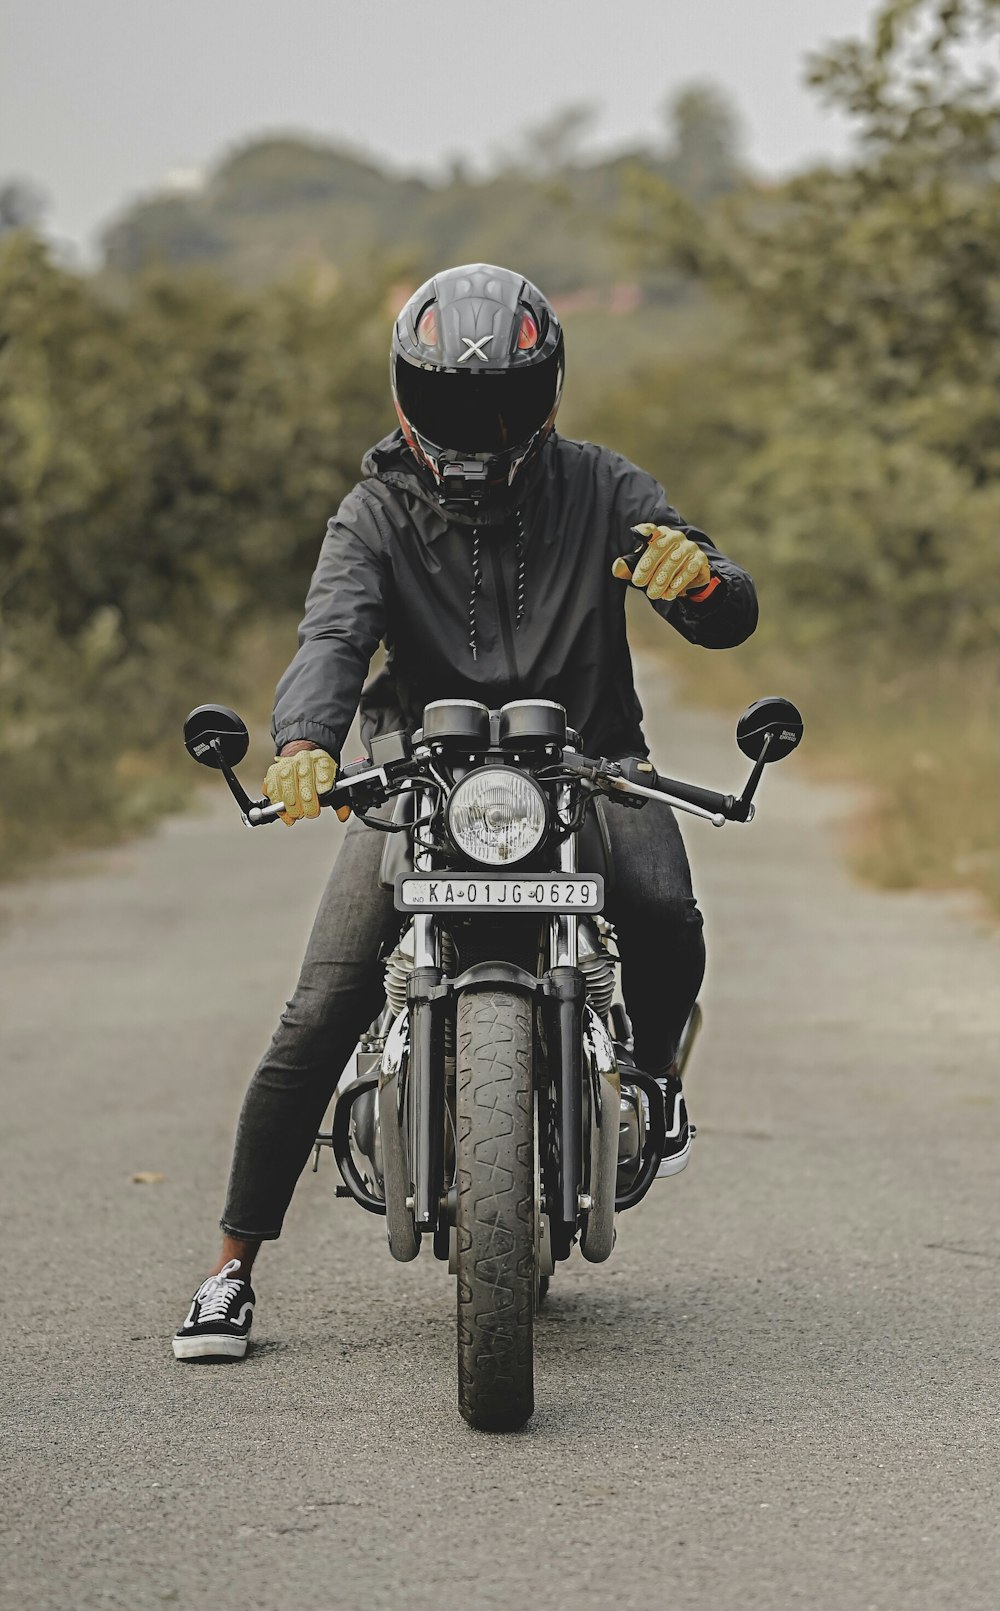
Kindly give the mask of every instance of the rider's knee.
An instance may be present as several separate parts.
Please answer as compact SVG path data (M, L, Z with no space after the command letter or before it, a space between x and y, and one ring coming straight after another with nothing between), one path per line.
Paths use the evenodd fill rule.
M694 944L700 936L704 925L703 915L694 896L682 891L671 891L666 896L653 894L648 901L643 903L642 916L645 923L663 937Z
M305 1042L323 1040L339 1027L346 1016L353 1020L359 1009L366 1010L373 983L373 973L370 966L338 964L335 974L330 968L304 969L279 1021L279 1035Z

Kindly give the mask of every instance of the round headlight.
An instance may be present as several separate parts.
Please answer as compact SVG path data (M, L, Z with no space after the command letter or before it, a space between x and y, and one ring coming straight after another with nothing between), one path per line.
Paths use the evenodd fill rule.
M476 862L487 865L501 865L519 861L530 855L542 841L547 827L546 801L543 792L531 778L507 768L485 768L467 776L452 792L448 806L448 827L454 842L461 852Z

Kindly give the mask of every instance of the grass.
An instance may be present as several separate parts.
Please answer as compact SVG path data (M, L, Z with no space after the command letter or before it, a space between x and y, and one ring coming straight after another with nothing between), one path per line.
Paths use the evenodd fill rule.
M846 834L845 851L855 872L867 882L886 888L971 891L993 915L1000 913L1000 756L997 739L1000 710L996 664L992 657L885 668L863 655L794 652L762 636L732 652L679 656L638 610L631 628L645 650L665 654L688 700L734 713L763 692L788 694L801 708L806 724L800 759L815 777L860 783L861 805Z

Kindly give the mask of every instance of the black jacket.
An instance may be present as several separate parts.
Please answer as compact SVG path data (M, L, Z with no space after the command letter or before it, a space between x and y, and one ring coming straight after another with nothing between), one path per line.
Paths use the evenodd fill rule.
M629 527L648 520L683 531L703 548L722 584L705 603L654 603L651 607L690 642L714 649L737 645L753 632L758 616L752 579L682 519L654 478L607 448L551 436L515 504L465 519L442 510L397 431L365 455L364 476L330 521L307 598L297 653L278 685L272 729L276 750L294 739L309 739L338 757L360 699L363 736L418 725L425 702L444 697L474 698L493 708L515 698L540 697L563 703L588 755L647 754L626 635L625 600L629 585L611 576L612 560L638 543ZM386 644L385 667L361 690L379 641Z

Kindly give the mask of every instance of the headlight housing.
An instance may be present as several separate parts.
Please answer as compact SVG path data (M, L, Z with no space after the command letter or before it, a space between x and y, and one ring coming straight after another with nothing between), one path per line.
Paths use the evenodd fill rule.
M498 866L518 862L531 855L544 838L549 823L545 794L532 778L510 768L486 767L473 772L455 787L448 802L447 825L455 845L468 858L480 864Z

